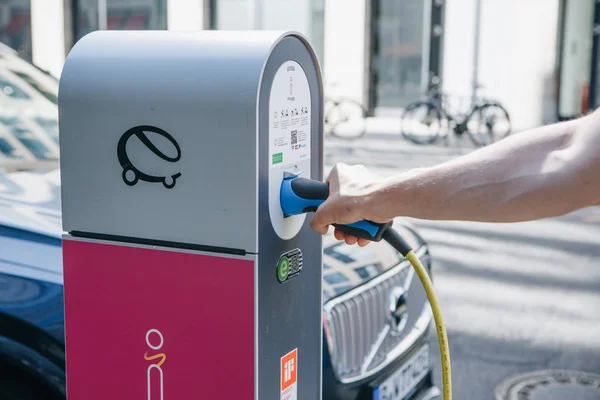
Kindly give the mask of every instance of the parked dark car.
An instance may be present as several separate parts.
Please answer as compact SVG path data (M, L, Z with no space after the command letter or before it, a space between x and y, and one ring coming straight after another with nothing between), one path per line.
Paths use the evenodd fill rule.
M58 159L56 113L56 81L19 58L9 49L2 47L0 53L0 164L10 172L0 173L0 400L30 400L35 399L64 400L66 395L60 197L60 176L55 164ZM427 332L432 316L425 294L410 265L384 243L375 243L363 248L338 242L330 235L324 239L323 296L324 345L323 350L323 399L346 400L427 400L439 396L439 390L433 386ZM417 233L403 220L395 223L428 267L431 263L428 247Z

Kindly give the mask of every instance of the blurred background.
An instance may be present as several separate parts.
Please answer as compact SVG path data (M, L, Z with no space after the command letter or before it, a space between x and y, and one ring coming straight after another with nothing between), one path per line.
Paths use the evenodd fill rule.
M441 89L455 98L474 98L476 85L481 88L481 93L501 103L510 115L513 132L586 113L600 102L597 80L599 16L595 0L452 0L88 0L1 0L0 5L0 41L18 51L22 57L58 78L67 53L80 38L94 30L110 29L179 30L215 29L239 30L250 29L287 29L300 31L308 37L316 50L324 72L326 95L337 98L352 99L364 107L368 123L367 131L398 132L402 110L423 94L432 80L441 82Z
M592 0L489 0L477 11L479 0L427 1L419 0L71 0L5 0L0 2L0 39L42 68L58 77L66 55L75 42L89 32L99 29L161 29L180 30L215 29L294 29L307 35L319 55L328 84L338 84L344 95L365 103L372 115L384 115L408 104L422 91L430 74L441 77L446 90L459 94L469 94L474 79L479 81L492 96L507 104L517 130L560 118L568 118L597 105L596 86L597 34L594 30L598 20L594 11L596 2Z
M325 90L325 168L339 162L364 165L384 176L447 161L500 138L544 124L585 115L600 105L600 2L591 0L0 0L0 43L0 86L0 171L0 199L7 204L0 218L8 216L12 225L34 222L55 234L54 257L40 256L38 269L54 259L49 280L55 284L57 317L28 318L54 330L56 338L62 338L62 270L60 255L59 158L57 112L57 83L68 51L87 33L97 30L236 30L259 29L296 30L306 35L314 47L323 70ZM457 399L513 399L600 399L600 248L600 210L592 207L562 217L517 224L482 224L410 220L430 245L433 274L448 326ZM14 261L2 263L7 254L0 249L0 279L0 305L16 315L24 291L19 285L10 298L10 281L24 258L37 252L15 248ZM366 269L357 269L354 277L346 265L336 269L325 266L324 279L338 294L349 288L356 277L372 277ZM551 370L581 371L570 374L543 373L520 381L517 389L499 386L504 379L523 373ZM568 391L547 392L541 389L550 382L571 385ZM47 208L43 213L30 211L26 204ZM432 351L438 351L432 335Z

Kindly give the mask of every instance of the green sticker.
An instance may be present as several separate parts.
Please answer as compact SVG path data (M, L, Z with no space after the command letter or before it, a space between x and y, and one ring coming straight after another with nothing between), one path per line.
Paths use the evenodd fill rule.
M272 155L272 163L275 164L282 163L283 159L283 153L280 152Z
M277 274L279 281L283 282L288 279L289 271L289 260L288 258L284 256L285 257L281 257L278 263L277 268Z
M281 255L278 261L276 271L277 278L280 283L283 283L297 276L301 272L303 265L303 257L300 249L295 249L285 253Z

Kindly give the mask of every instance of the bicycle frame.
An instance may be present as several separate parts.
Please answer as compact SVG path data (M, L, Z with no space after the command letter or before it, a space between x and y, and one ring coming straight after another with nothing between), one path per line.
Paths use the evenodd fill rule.
M441 137L449 137L453 132L456 137L463 136L466 132L477 146L484 146L509 134L510 134L510 117L504 107L499 103L478 96L474 99L470 98L467 108L462 106L464 102L457 103L458 107L454 107L439 87L439 82L431 82L421 100L408 104L403 115L402 134L409 140L417 144L426 144L433 143ZM424 135L417 127L414 132L410 132L410 123L405 124L404 120L408 115L413 116L413 112L420 109L425 111L424 117L418 117L427 131ZM484 116L484 110L500 110L500 121L506 121L505 127L509 127L505 130L495 130L496 116ZM481 123L486 125L485 130L481 129ZM476 125L472 127L471 120ZM482 133L486 139L482 139ZM434 121L439 121L434 125Z
M439 109L443 117L448 122L448 127L459 137L468 131L467 125L476 110L484 104L492 103L494 102L480 97L476 97L475 102L471 101L467 112L458 114L455 114L449 111L448 101L445 94L439 89L440 84L430 84L429 86L424 100L435 104Z

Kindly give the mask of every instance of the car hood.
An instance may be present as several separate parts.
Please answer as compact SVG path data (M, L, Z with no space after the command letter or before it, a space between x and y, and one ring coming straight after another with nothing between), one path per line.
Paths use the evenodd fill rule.
M58 170L48 171L20 172L0 174L0 225L7 226L52 237L60 238L62 234L60 191L60 178Z
M366 247L349 246L342 242L337 241L330 232L324 237L323 246L323 301L325 302L331 298L342 294L378 276L401 262L403 258L397 251L384 241L371 243ZM397 218L394 222L394 227L415 250L425 245L424 241L418 234L409 221L403 218Z
M0 224L22 230L60 239L62 233L60 193L60 175L58 170L37 172L19 172L0 175ZM399 253L383 242L373 243L366 247L350 246L338 241L330 233L324 236L323 247L323 301L344 293L370 280L398 264L402 259ZM393 225L415 249L425 245L423 240L406 219L397 219Z

